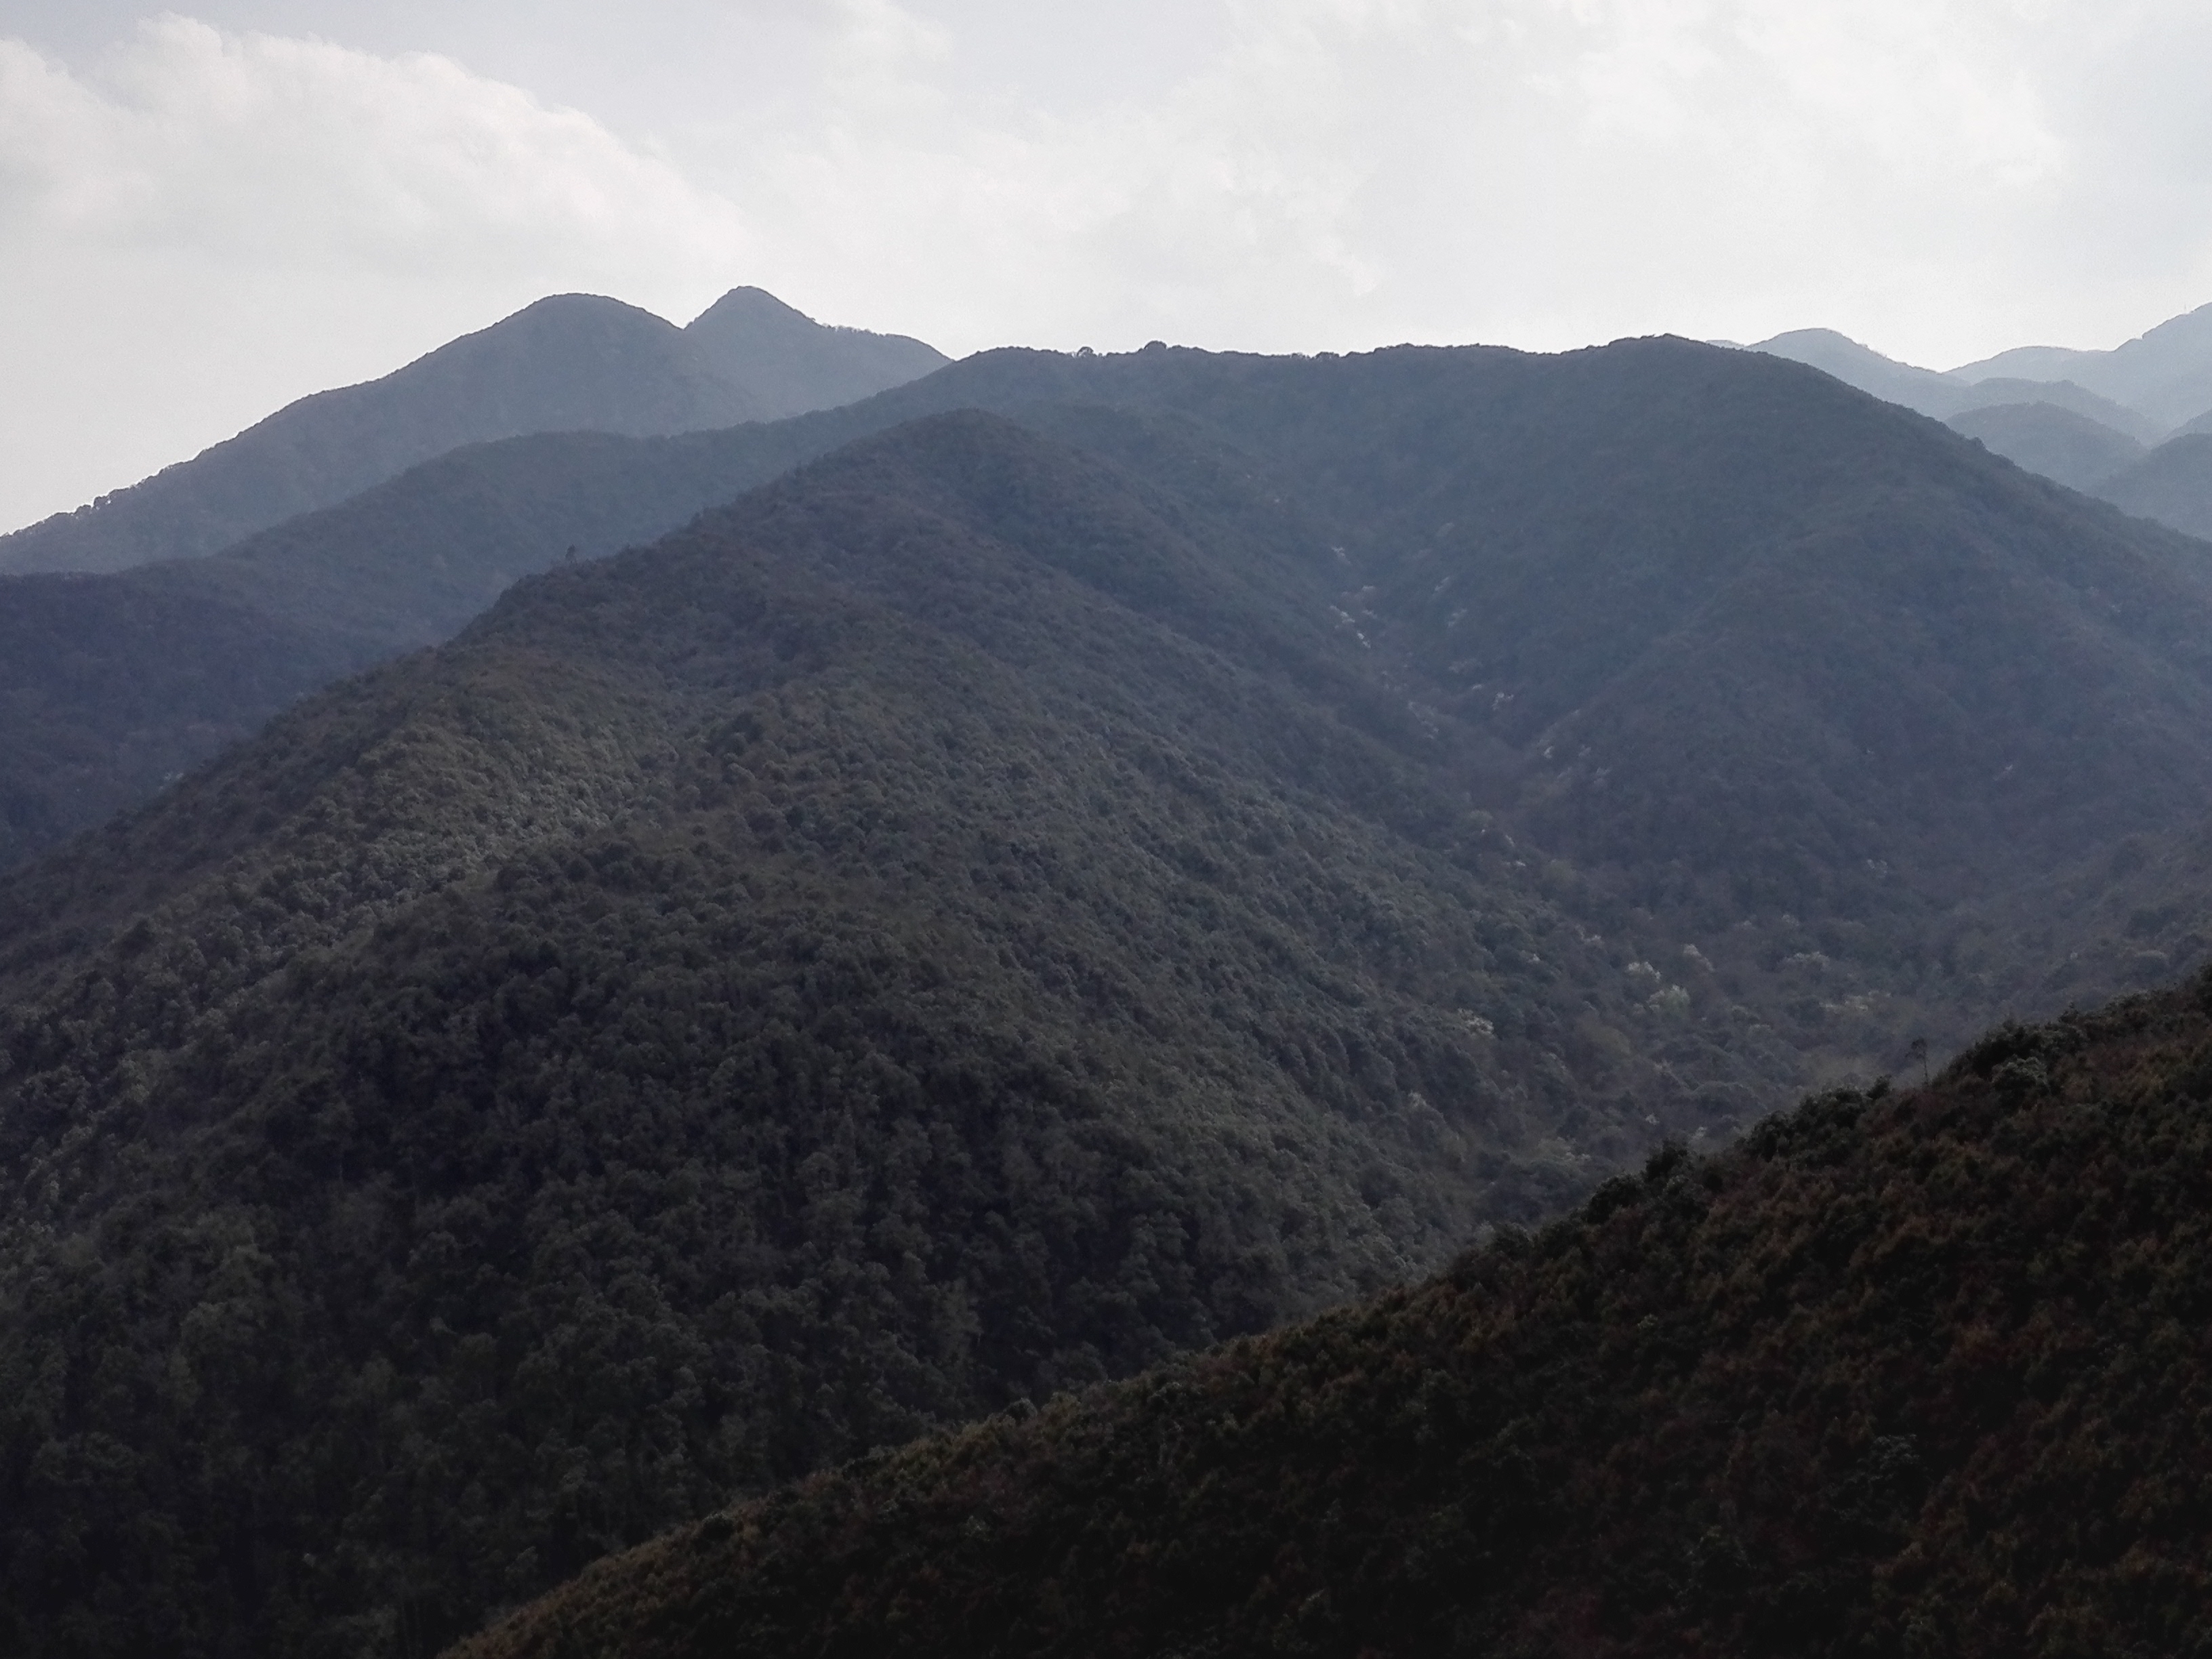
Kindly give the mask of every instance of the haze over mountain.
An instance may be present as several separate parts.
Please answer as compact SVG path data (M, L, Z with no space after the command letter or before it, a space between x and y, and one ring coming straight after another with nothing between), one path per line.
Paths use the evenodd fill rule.
M485 330L454 341L380 380L305 398L198 456L88 506L0 538L0 571L106 570L213 552L301 513L333 504L459 445L530 433L587 430L642 435L719 428L842 404L931 372L947 360L920 341L817 325L758 289L736 289L684 329L614 300L574 294L544 299Z
M217 554L105 574L0 576L0 623L14 644L0 659L0 869L93 826L252 732L300 696L399 653L451 637L520 575L651 538L824 447L803 421L647 441L593 434L559 434L466 447L413 469L338 506L298 516Z
M2212 304L2174 318L2108 351L2045 347L2020 347L1951 371L1951 378L1977 382L2003 376L2039 380L2067 380L2160 422L2169 432L2212 410Z
M1814 366L1870 394L1941 418L2026 468L2195 535L2212 534L2212 453L2173 441L2212 428L2212 305L2174 319L2108 352L2024 347L1942 374L1896 362L1831 330L1807 330L1780 335L1749 349Z
M2157 442L2202 418L2212 418L2212 304L2173 319L2109 351L2041 347L2021 347L1943 373L1896 362L1831 329L1808 329L1778 335L1749 348L1809 364L1878 397L1945 419L1972 408L2049 402L2149 443Z
M183 1629L185 1652L418 1651L648 1532L873 1444L1153 1361L1439 1263L1483 1224L1534 1218L1664 1137L1724 1136L1811 1081L1898 1068L1924 1038L2166 974L2206 945L2203 892L2113 886L2185 875L2212 794L2212 584L2206 547L2033 478L1944 428L1774 357L1653 339L1560 356L1407 348L1347 359L988 353L848 410L678 440L520 439L446 458L420 523L466 503L519 546L534 471L599 454L601 523L679 453L768 465L878 429L658 544L524 580L454 641L323 692L147 806L0 882L0 1582L10 1652L132 1651Z
M1430 1281L1294 1328L845 1468L711 1517L600 1567L453 1653L457 1659L697 1659L726 1653L940 1656L1604 1654L2196 1654L2212 1641L2212 1520L2189 1472L2212 1458L2203 1398L2212 1380L2212 1232L2205 1224L2212 985L1989 1036L1925 1090L1821 1096L1709 1160L1665 1152L1534 1237L1509 1233Z
M2035 402L1972 408L1948 417L1947 424L2024 467L2078 490L2095 494L2105 480L2142 460L2148 452L2140 441L2111 426L2052 403Z
M2133 465L2101 481L2096 493L2130 511L2212 540L2212 434L2195 433L2175 437Z

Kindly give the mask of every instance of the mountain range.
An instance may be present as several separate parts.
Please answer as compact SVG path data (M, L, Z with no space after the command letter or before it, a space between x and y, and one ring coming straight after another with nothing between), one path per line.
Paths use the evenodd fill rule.
M1563 356L1407 348L1352 357L988 353L847 409L689 437L526 437L457 453L295 532L276 568L357 569L345 546L410 556L374 524L470 522L546 562L451 640L315 693L152 800L0 880L0 1601L10 1652L395 1653L430 1650L603 1556L750 1492L941 1425L1107 1381L1437 1268L1484 1231L1535 1223L1667 1140L1717 1145L1807 1086L1898 1071L1992 1018L2170 976L2208 938L2201 830L2212 799L2212 549L2022 473L1948 428L1776 357L1654 339ZM732 488L748 466L768 481L647 545L573 562L514 526L552 501L611 537L665 487ZM372 574L351 626L398 640Z
M544 299L482 331L462 337L375 381L306 397L195 458L90 504L0 538L0 572L102 571L213 552L301 514L337 503L416 465L465 444L532 433L581 430L642 435L714 428L843 404L930 372L946 359L918 340L819 325L759 289L734 289L684 329L614 300L574 294Z
M1872 394L1942 419L2027 469L2194 535L2212 535L2212 450L2195 441L2212 430L2212 305L2176 318L2110 351L2025 347L1941 374L1893 361L1831 330L1805 330L1778 336L1752 349L1810 364Z
M2187 1295L2145 1301L2145 1261L2191 1284L2202 988L1975 1039L1989 1024L2173 981L2212 937L2212 547L1992 453L2001 443L2082 469L2112 438L2158 517L2188 514L2202 434L2141 447L2086 389L1998 377L1945 425L1774 353L1650 338L1563 355L1407 347L1354 356L988 351L826 409L689 432L658 429L701 342L606 302L557 302L453 383L480 412L536 337L657 340L629 431L526 431L453 447L209 552L0 581L0 1650L27 1655L423 1655L669 1527L682 1529L485 1637L485 1651L989 1650L1557 1650L2061 1651L2181 1643L2198 1571L2186 1513L2123 1478L2142 1448L2063 1434L2100 1413L2166 1423ZM788 385L823 331L745 289L720 307L720 384ZM176 526L191 490L105 522ZM2102 1501L2125 1525L2065 1533ZM1923 1091L1928 1054L1969 1049Z

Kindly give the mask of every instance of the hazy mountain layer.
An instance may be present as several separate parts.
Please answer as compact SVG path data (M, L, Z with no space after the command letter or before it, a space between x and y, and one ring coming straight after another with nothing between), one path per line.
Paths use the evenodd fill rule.
M337 507L300 516L219 554L108 574L0 577L0 616L17 642L0 662L8 700L0 718L0 868L13 865L149 797L161 786L254 731L296 697L400 652L449 638L521 574L651 539L823 447L799 422L653 441L571 433L469 447L422 465Z
M1954 378L1978 380L2003 375L2043 380L2068 380L2159 421L2170 431L2212 407L2212 304L2170 319L2110 351L2042 347L2018 348L1951 372Z
M1810 329L1781 334L1749 348L1814 366L1869 393L1945 420L1972 410L2009 404L2047 404L2089 418L2143 443L2154 443L2181 428L2212 401L2212 306L2168 322L2112 352L2024 347L1948 372L1929 371L1889 358L1832 330Z
M0 571L112 570L155 561L208 554L296 514L337 502L459 445L530 433L586 430L642 434L720 428L742 421L775 419L851 400L928 373L946 360L919 341L819 326L758 289L738 289L684 330L611 299L569 295L541 301L487 330L461 338L378 380L306 398L198 456L91 505L0 538Z
M2079 490L2094 493L2100 483L2143 459L2145 447L2124 432L2051 404L2001 404L1970 410L1949 417L1948 424L2024 468Z
M1094 414L1083 421L1183 483L1171 491L979 416L925 422L809 470L655 548L527 582L458 641L318 697L156 805L0 888L0 1158L11 1179L0 1243L0 1642L11 1652L410 1652L736 1491L1006 1402L1120 1372L1419 1270L1489 1220L1534 1216L1664 1132L1725 1127L1795 1067L1758 1036L1650 1009L1651 971L1564 916L1437 776L1424 734L1328 611L1338 567L1323 538L1201 445Z
M620 1557L456 1653L456 1659L698 1659L724 1654L1096 1656L1792 1653L2198 1653L2212 1642L2212 1518L2189 1472L2212 1457L2203 1396L2212 1382L2212 1029L2203 986L2047 1026L1995 1032L1923 1091L1820 1097L1706 1161L1664 1153L1540 1234L1503 1237L1436 1279L1299 1327L821 1476Z
M2133 409L2094 394L2069 381L2039 381L2004 377L1994 377L1973 382L1977 407L2020 404L2041 404L2077 415L2146 445L2155 443L2168 433L2171 423L2145 416Z
M2191 434L2173 439L2132 466L2101 482L2096 493L2130 512L2165 523L2200 537L2212 539L2212 434Z
M1786 332L1760 342L1748 349L1803 363L1878 398L1941 418L1993 401L1945 374L1893 360L1832 329L1808 329Z

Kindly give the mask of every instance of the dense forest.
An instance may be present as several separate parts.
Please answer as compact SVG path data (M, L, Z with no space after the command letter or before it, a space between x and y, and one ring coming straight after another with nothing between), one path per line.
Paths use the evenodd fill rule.
M1407 348L1355 359L989 353L844 411L677 439L526 438L464 451L219 556L64 590L210 603L380 654L438 635L515 574L535 569L455 639L307 696L256 737L0 883L0 1645L28 1655L427 1654L612 1551L829 1464L1162 1363L1433 1271L1474 1237L1531 1225L1666 1143L1717 1145L1801 1091L1901 1071L1994 1018L2165 980L2203 953L2212 910L2212 647L2208 548L2029 477L1954 433L1774 358L1650 340L1560 357ZM651 516L774 478L646 547Z
M649 441L597 433L560 434L462 447L331 507L301 514L218 553L106 574L0 577L0 623L9 647L0 658L0 689L11 701L0 734L0 869L18 862L149 798L168 781L214 757L305 694L403 652L449 639L521 576L652 539L822 450L816 422L795 422Z
M1431 1280L1271 1334L841 1468L618 1557L454 1654L454 1659L700 1659L710 1655L958 1656L1686 1654L2074 1656L2212 1652L2212 1520L2200 1475L2211 1455L2212 980L2186 988L1987 1036L1927 1086L1829 1091L1760 1125L1729 1152L1701 1158L1669 1146L1535 1232L1508 1230Z
M1487 1222L1534 1218L1665 1133L1725 1133L1788 1083L1796 1058L1767 1040L1652 1003L1654 969L1559 914L1489 825L1427 781L1419 725L1359 676L1360 648L1329 615L1331 550L1203 453L1179 447L1184 495L986 416L942 416L801 472L658 547L527 582L453 645L325 694L143 812L20 875L3 893L7 1228L0 1299L0 1548L13 1652L408 1652L726 1497L952 1419L1132 1369L1418 1272Z

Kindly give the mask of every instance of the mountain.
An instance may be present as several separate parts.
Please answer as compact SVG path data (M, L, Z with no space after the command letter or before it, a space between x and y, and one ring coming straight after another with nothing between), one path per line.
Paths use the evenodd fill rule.
M2153 443L2182 428L2212 403L2212 305L2171 320L2110 352L2039 347L2020 348L1943 373L1894 361L1831 329L1809 329L1783 333L1747 348L1813 366L1871 395L1947 420L1973 409L2046 403L2114 428L2141 443Z
M1837 331L1826 329L1808 329L1783 333L1747 348L1814 367L1870 395L1941 418L1991 399L1977 397L1965 386L1941 374L1890 359Z
M210 553L297 514L336 503L442 453L466 444L529 433L586 430L641 435L717 428L844 403L928 373L946 359L919 341L820 326L757 289L734 289L684 330L615 300L570 294L540 301L488 329L458 339L380 380L305 398L203 454L83 507L0 538L0 571L104 570Z
M1341 1298L1437 1261L1484 1220L1535 1216L1671 1127L1696 1133L1774 1090L1776 1055L1649 1012L1647 976L1561 913L1426 762L1426 738L1329 611L1340 568L1325 540L1233 459L1169 428L1095 413L1069 418L1175 488L983 416L939 416L842 453L654 547L527 580L454 643L319 696L156 802L0 888L0 1164L10 1179L0 1231L0 1641L9 1652L406 1650L739 1490ZM1664 1053L1620 1035L1665 1018Z
M2041 405L2069 412L2118 433L2140 445L2153 445L2167 434L2170 422L2150 418L2135 410L2093 393L2070 381L2040 381L2004 377L1994 377L1972 382L1974 400L1962 414L1973 408L2014 405Z
M698 364L726 385L742 389L754 406L746 418L770 420L848 404L931 373L948 362L944 355L916 340L849 328L824 327L758 288L741 287L730 291L684 330Z
M456 639L313 696L152 803L0 881L0 1617L7 1652L417 1653L650 1533L841 1458L1054 1390L1089 1385L1436 1267L1482 1228L1536 1219L1665 1139L1722 1140L1801 1087L1908 1066L1913 1042L2090 994L2204 946L2189 849L2212 804L2208 548L2027 475L1950 430L1776 357L1655 339L1553 357L1471 348L1279 360L1155 349L1115 358L989 353L848 409L692 439L592 441L606 470L576 501L611 532L678 447L771 465L844 444L655 544L525 579ZM545 438L447 457L418 534L473 501L485 537L545 549L557 518L527 531Z
M1510 1231L1433 1279L1307 1323L847 1467L713 1516L605 1565L453 1653L453 1659L698 1659L726 1653L935 1656L1594 1654L2199 1653L2212 1639L2212 1521L2190 1472L2212 1459L2206 1100L2212 1089L2212 986L1990 1034L1925 1089L1825 1094L1704 1160L1667 1151L1536 1235Z
M2002 404L1966 410L1948 418L1948 425L2023 467L2078 490L2093 493L2100 483L2144 458L2144 446L2121 430L2050 403Z
M560 434L467 447L423 464L338 506L301 515L216 554L106 574L0 576L0 869L13 865L149 797L167 782L250 734L298 697L392 655L450 638L520 575L651 539L828 446L803 420L648 441L597 434Z
M2169 319L2111 351L2040 347L2018 348L1952 371L1950 377L1975 382L2004 375L2040 380L2069 380L2095 393L2138 410L2172 430L2212 406L2212 304Z
M329 630L288 625L207 592L165 592L111 578L50 575L0 579L0 868L4 868L149 798L179 774L252 732L286 703L374 660L374 649Z
M2129 468L2106 477L2098 487L2097 494L2130 512L2212 540L2212 434L2191 434L2174 438Z
M2127 401L2100 394L2067 377L2067 362L2082 354L2015 354L1945 374L1901 363L1832 330L1813 329L1784 333L1747 348L1816 368L1869 394L1946 421L1975 410L2000 406L2047 405L2069 411L2118 432L2140 443L2154 442L2173 428L2172 417L2148 414ZM1997 374L1991 370L2008 364L2016 373Z

